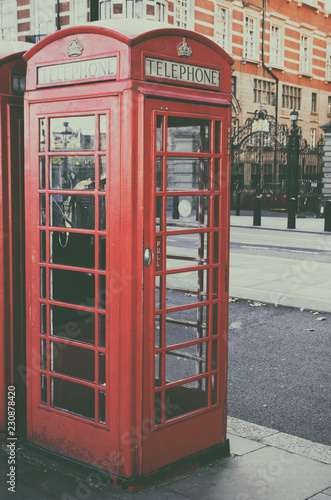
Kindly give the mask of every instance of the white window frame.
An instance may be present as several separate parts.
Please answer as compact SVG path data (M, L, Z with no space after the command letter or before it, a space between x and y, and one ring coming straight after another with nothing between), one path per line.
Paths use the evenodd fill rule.
M87 4L87 0L71 0L70 3L70 25L73 26L84 24L87 22L87 15L88 9Z
M232 52L232 8L230 10L231 2L227 2L220 0L216 0L214 10L214 41L222 48L227 52L230 53ZM222 10L225 14L225 19L223 23L220 14Z
M164 0L156 0L155 5L155 21L163 23L167 23L168 21L168 3Z
M312 57L313 37L314 27L305 24L301 24L300 35L300 55L299 70L299 74L302 75L312 76Z
M312 70L311 51L311 37L306 33L301 33L300 36L300 65L299 72L300 74L304 74L311 75Z
M260 11L246 8L244 10L244 32L243 55L243 59L248 61L259 62L260 54L261 25L261 18ZM248 27L247 23L250 25Z
M33 35L47 35L56 32L56 17L55 4L54 0L33 0L30 5L31 33Z
M189 29L193 27L193 18L192 14L193 10L192 7L193 5L192 0L174 0L174 26Z
M0 40L5 40L10 41L17 40L17 2L12 0L0 0Z
M311 128L310 131L310 148L314 149L315 147L316 149L316 128Z

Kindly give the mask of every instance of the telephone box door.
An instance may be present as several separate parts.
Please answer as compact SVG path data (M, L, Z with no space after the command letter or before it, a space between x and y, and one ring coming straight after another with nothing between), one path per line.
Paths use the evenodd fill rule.
M146 157L145 188L145 234L144 311L145 341L143 417L144 436L143 445L143 469L145 474L165 465L225 441L226 429L227 312L228 304L227 278L228 260L228 199L229 159L228 138L229 108L151 100L146 100L145 131ZM148 260L149 248L153 259Z
M26 198L27 268L28 319L27 324L28 438L33 443L106 469L116 463L117 407L117 376L118 334L118 308L112 304L116 297L116 282L110 282L113 271L117 269L117 248L118 222L116 205L118 192L117 137L118 110L116 96L101 99L63 101L47 104L47 115L44 104L33 103L29 107L30 152L30 170L27 174ZM111 178L113 194L109 194Z

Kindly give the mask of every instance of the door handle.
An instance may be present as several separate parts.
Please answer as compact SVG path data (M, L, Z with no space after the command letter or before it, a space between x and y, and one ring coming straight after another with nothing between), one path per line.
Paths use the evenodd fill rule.
M152 253L150 248L148 247L146 247L144 251L144 264L146 267L150 266L152 259Z

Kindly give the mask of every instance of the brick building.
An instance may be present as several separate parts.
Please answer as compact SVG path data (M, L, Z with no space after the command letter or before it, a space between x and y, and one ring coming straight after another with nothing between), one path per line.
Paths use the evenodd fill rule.
M212 39L226 50L236 60L233 69L233 129L235 134L246 122L247 118L254 119L254 112L263 108L279 127L290 128L290 113L294 108L299 111L298 125L306 142L306 152L317 150L318 142L323 134L320 127L329 121L331 116L331 0L253 0L246 2L235 0L29 0L0 0L0 38L36 41L58 29L99 19L137 18L165 22L197 31ZM270 160L258 175L254 168L254 161L239 159L236 174L241 184L250 185L254 176L261 175L276 183L285 179L284 165L275 165L279 160ZM316 181L322 177L320 160L307 159L302 162L301 177Z

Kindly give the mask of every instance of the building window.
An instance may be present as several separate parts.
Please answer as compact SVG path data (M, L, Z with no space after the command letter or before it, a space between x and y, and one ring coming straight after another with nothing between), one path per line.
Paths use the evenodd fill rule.
M327 46L326 67L326 80L331 81L331 43L328 43Z
M311 64L311 37L305 34L301 34L300 39L300 73L307 74L311 74L311 69L312 71Z
M13 2L13 0L0 0L0 40L9 40L9 41L17 39L17 2Z
M258 47L260 36L259 38L259 33L257 19L252 17L247 16L245 17L244 38L244 58L247 59L258 60Z
M143 0L100 0L99 5L99 19L117 19L121 18L136 19L141 19L144 17L143 6Z
M314 93L313 91L312 96L311 107L311 111L312 113L316 113L317 111L317 93Z
M311 130L310 128L310 146L311 148L315 148L316 146L316 129L312 128Z
M191 0L175 0L174 9L174 22L175 26L181 27L184 28L188 28L189 26L189 1Z
M275 98L274 83L264 80L254 79L254 93L253 97L254 103L257 103L265 105L275 105Z
M166 2L162 1L157 1L155 5L155 20L159 22L166 22L167 20L167 6Z
M55 17L56 12L55 7L54 0L35 0L32 4L31 20L34 20L33 31L33 35L42 35L41 38L45 36L54 32L56 28Z
M214 22L215 30L215 42L221 46L224 50L229 51L229 34L231 31L229 28L229 10L219 5L215 5L215 24Z
M236 96L237 94L237 78L236 76L232 76L231 79L231 91L233 96Z
M300 110L301 108L301 89L297 87L287 86L289 85L283 85L282 90L282 107L284 108Z
M328 115L331 115L331 96L328 96Z
M270 34L270 65L281 67L283 62L282 55L282 27L274 25L272 24Z
M87 22L87 0L71 0L70 5L71 8L70 13L70 17L71 25L79 25Z

